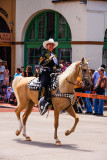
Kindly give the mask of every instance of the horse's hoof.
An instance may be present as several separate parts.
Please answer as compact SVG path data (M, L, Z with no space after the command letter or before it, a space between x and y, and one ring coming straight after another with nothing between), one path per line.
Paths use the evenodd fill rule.
M56 144L57 146L61 146L62 145L60 141L57 141Z
M67 136L69 135L69 131L68 129L65 133L66 137Z
M16 133L17 137L20 133L19 130L17 130Z
M31 138L30 137L26 137L26 141L31 141Z

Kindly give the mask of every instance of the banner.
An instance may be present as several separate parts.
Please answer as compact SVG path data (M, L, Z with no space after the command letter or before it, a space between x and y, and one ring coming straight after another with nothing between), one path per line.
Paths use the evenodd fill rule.
M9 33L0 33L0 42L11 42L11 34Z

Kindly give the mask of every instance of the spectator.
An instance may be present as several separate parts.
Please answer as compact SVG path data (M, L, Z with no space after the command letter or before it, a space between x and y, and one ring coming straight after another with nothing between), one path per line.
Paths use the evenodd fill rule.
M8 66L5 66L4 76L4 80L3 84L6 85L7 83L8 81L9 83L9 71Z
M17 67L16 72L14 76L14 78L18 76L22 76L21 70L22 69L18 68Z
M76 84L74 87L75 88L75 92L84 92L83 87L82 88L83 84L82 79L79 77L77 77ZM82 113L83 112L82 109L83 102L82 97L78 97L79 101L80 106L79 104L78 107L76 101L75 104L73 106L76 113L79 113L77 112Z
M61 66L61 71L64 72L66 68L65 61L63 60L62 59L60 64L64 65L63 66L62 68Z
M3 85L4 77L5 66L2 65L2 60L0 58L0 86L2 86Z
M9 82L6 83L7 87L6 90L5 101L7 101L9 103L10 96L12 92L12 88L10 87Z
M34 77L39 77L40 71L40 66L39 65L35 65L35 73Z
M3 67L4 65L6 69L7 63L7 61L3 61Z
M89 98L87 97L86 96L85 101L86 110L85 114L93 114L92 106ZM85 89L85 93L90 94L91 92L91 87L86 87L85 85L84 91Z
M99 70L95 71L92 77L93 81L93 89L94 89L97 83L97 81L100 76L99 72L97 71ZM100 66L104 68L104 70L105 70L105 65L103 64ZM107 77L106 72L104 71L104 75L106 76L107 79Z
M96 94L104 95L105 94L106 80L106 76L104 76L104 68L102 67L101 66L98 70L100 76L97 81L95 88ZM94 99L93 105L94 107L94 115L99 115L103 116L103 112L104 100L100 99Z
M22 75L23 77L27 77L26 71L22 71Z
M33 76L32 67L31 66L27 66L26 71L27 77L29 77Z
M71 64L71 61L67 61L66 66L67 69Z

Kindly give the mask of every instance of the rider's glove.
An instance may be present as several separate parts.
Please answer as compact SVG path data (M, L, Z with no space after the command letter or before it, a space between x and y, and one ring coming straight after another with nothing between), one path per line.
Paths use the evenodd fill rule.
M49 60L52 60L54 57L54 55L53 55L49 57Z

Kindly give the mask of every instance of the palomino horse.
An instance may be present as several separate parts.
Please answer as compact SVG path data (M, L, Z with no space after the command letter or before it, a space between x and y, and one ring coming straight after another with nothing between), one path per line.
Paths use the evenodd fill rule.
M13 81L13 87L17 100L18 104L16 110L15 110L19 123L19 128L16 132L17 137L21 132L23 129L23 136L27 139L25 140L29 141L31 140L29 136L27 136L26 131L26 123L27 119L31 112L34 105L38 103L38 91L34 91L29 89L28 87L28 83L35 77L25 77L17 76ZM76 80L78 76L82 78L86 86L91 84L89 69L88 64L88 60L85 60L83 57L82 60L71 64L63 73L59 75L58 80L59 78L59 89L60 93L66 93L73 94L74 92L74 85ZM59 139L58 138L57 133L59 118L59 112L63 109L65 109L69 114L75 118L75 122L72 128L71 129L66 131L64 135L68 135L72 132L74 132L76 126L79 120L79 118L76 114L73 108L73 105L75 101L75 97L73 100L73 101L72 105L70 102L71 102L69 98L67 97L52 97L52 101L54 108L54 126L55 128L54 137L56 141L56 145L61 145L61 143ZM23 115L22 120L21 122L20 114L23 109L26 109L25 113ZM52 89L51 94L54 95L55 94L57 89L53 90Z

